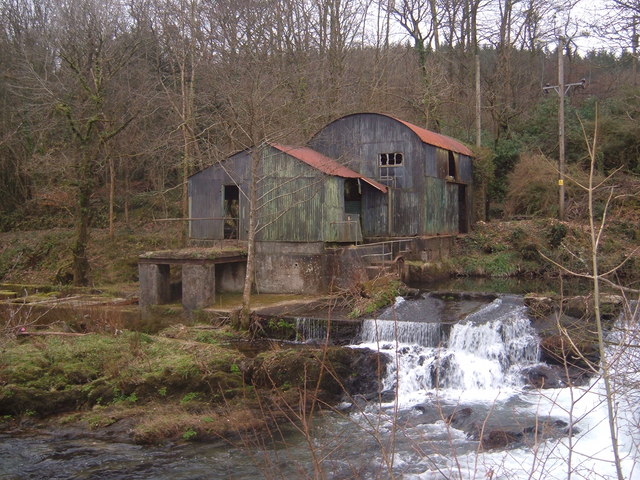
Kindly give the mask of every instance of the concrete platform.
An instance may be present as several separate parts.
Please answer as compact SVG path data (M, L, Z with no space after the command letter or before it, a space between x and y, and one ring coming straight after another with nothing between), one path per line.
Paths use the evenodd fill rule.
M171 302L171 286L170 282L171 266L181 266L182 272L182 304L187 311L206 307L215 303L216 287L217 282L237 283L244 278L244 272L246 268L246 254L244 250L233 248L222 249L218 248L185 248L187 249L147 252L139 257L140 303L142 307L167 303Z

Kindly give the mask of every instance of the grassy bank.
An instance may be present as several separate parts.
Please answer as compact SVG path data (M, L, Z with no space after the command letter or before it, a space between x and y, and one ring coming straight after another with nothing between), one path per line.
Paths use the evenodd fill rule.
M426 281L437 278L466 277L501 278L541 278L558 276L562 272L558 265L577 272L588 273L590 242L586 225L574 222L561 222L551 219L534 219L528 220L478 223L472 232L458 238L450 256L437 262L412 262L408 267L416 271L415 276L422 275ZM612 220L602 237L600 248L600 271L608 271L620 266L615 273L615 278L625 285L637 285L640 280L640 253L637 248L640 243L640 224L629 223L630 219L621 218Z
M91 334L76 336L39 335L3 340L0 366L0 416L2 428L8 430L27 424L47 424L49 428L66 428L70 426L92 432L118 432L127 439L141 443L158 442L166 440L197 440L220 438L259 432L278 422L296 423L289 413L303 411L318 400L324 405L337 401L344 395L360 393L377 386L370 381L377 362L363 362L363 357L372 353L339 348L284 348L275 343L265 343L260 352L243 353L237 346L242 336L226 327L217 327L175 325L154 336L129 331L117 335ZM354 384L355 377L369 378L368 384Z

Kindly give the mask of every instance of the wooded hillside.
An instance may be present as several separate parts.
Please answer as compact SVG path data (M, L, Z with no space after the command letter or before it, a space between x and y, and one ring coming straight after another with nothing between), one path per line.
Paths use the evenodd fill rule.
M91 226L114 228L114 217L126 223L134 206L151 205L159 215L187 216L186 177L237 150L267 140L300 145L327 122L351 112L381 111L472 144L476 143L475 55L480 62L481 144L476 173L489 183L488 197L494 203L508 199L504 209L510 214L553 214L554 205L537 198L524 202L508 196L508 176L522 157L533 166L523 174L555 195L553 163L557 157L557 94L544 95L542 86L557 83L557 35L567 38L564 54L566 83L586 80L586 89L572 89L567 99L567 155L570 171L578 171L587 154L579 117L591 132L598 104L601 133L600 173L606 174L620 167L628 173L640 174L640 99L637 84L637 21L640 3L614 1L596 17L604 23L590 29L619 42L611 51L576 52L574 41L583 29L569 7L540 0L394 0L376 3L365 0L151 0L10 0L0 5L0 230L73 226L77 229L73 249L76 272L82 271Z

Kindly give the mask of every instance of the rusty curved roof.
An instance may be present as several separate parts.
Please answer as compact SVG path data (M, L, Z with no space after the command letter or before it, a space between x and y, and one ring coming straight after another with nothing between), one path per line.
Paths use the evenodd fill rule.
M386 186L361 174L356 172L328 157L308 147L296 147L270 143L272 147L295 158L324 173L333 176L338 176L344 178L356 178L365 182L384 193L388 190Z
M448 150L472 157L473 153L469 148L462 143L450 137L440 134L439 134L389 115L381 114L397 121L408 127L425 143L439 147Z
M373 112L361 112L343 116L326 125L319 131L316 135L326 128L330 124L347 117L359 115L378 115L390 118L402 124L411 130L419 137L422 142L431 145L472 157L474 156L472 151L465 145L459 141L445 135L439 134L410 123L388 114Z

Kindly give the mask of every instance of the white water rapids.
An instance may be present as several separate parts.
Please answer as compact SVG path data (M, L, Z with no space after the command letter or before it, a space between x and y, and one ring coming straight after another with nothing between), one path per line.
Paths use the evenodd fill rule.
M467 317L463 322L448 325L437 322L412 322L388 320L366 320L363 324L360 345L379 350L391 356L388 375L385 381L385 387L390 388L396 384L399 405L409 405L420 399L421 395L437 389L443 394L457 396L464 394L473 397L486 396L487 392L521 384L518 373L521 368L536 363L538 356L538 339L525 314L525 307L498 298Z
M393 438L383 437L389 442L394 442L393 471L401 479L575 479L616 479L602 376L596 376L587 386L541 390L524 388L521 370L538 362L538 341L521 300L516 297L503 297L485 305L454 324L444 325L435 318L415 318L411 321L370 319L364 322L359 347L368 347L389 355L390 361L384 386L397 392L395 403L353 415L361 422L372 422L373 417L382 418L382 430L394 432ZM630 340L629 331L636 332L637 316L624 338L614 337L607 354L616 371L616 399L619 442L625 479L640 478L640 466L635 465L638 459L640 412L638 386L640 382L640 354L624 345L640 343L637 339ZM518 424L521 431L556 422L567 426L565 434L525 440L514 447L483 451L478 442L473 442L460 430L444 421L449 412L464 408L474 412L487 433L492 428L511 430ZM423 412L429 409L443 412L435 421L423 422L416 408ZM403 300L394 307L400 312Z

